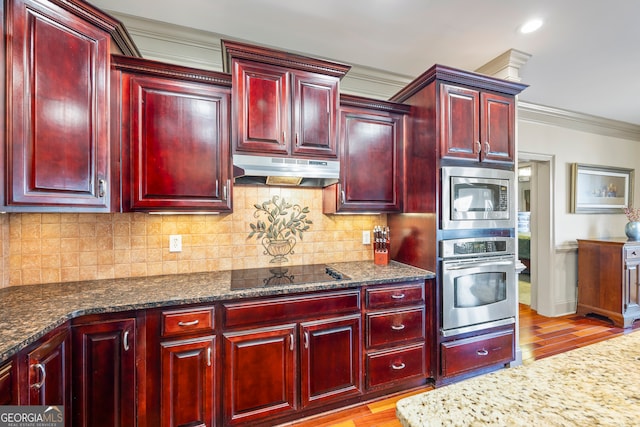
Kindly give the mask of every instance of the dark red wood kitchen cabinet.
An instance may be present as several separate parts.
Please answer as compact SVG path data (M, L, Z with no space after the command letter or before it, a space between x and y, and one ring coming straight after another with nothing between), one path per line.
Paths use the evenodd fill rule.
M515 101L513 96L506 96L466 87L447 84L442 84L440 88L442 115L442 122L441 157L446 158L457 158L490 163L513 163L515 150Z
M15 361L12 359L0 366L0 406L5 405L18 405L17 384L17 370Z
M118 111L113 114L121 119L119 129L113 132L119 135L122 148L122 207L124 211L159 211L166 210L189 211L230 211L232 204L230 145L229 137L231 80L228 75L176 66L145 60L120 56L113 56L115 96Z
M144 371L145 382L142 393L139 393L139 406L145 410L144 420L137 425L174 427L183 426L215 426L217 422L219 404L217 374L219 370L218 357L218 342L215 332L215 307L208 305L183 308L171 307L155 310L147 310L145 317L145 333L146 364Z
M72 421L74 426L100 427L132 426L136 424L137 389L136 374L136 317L114 320L96 321L85 324L77 324L72 327L72 363L73 417Z
M18 358L19 382L19 405L64 405L65 419L70 419L71 413L70 350L70 338L69 327L65 325L50 332L38 341L19 353Z
M339 88L339 81L350 68L349 66L225 40L223 44L225 69L232 74L233 81L232 100L233 105L232 128L232 142L234 152L283 155L295 154L303 156L331 158L337 158L337 119Z
M402 155L404 135L404 116L410 110L408 106L400 105L358 97L342 95L341 99L340 122L340 182L323 189L323 212L328 213L353 212L398 212L402 211L403 189L403 162Z
M10 211L45 211L108 212L116 195L111 190L119 185L113 182L110 160L109 121L109 51L119 49L129 54L137 53L134 45L126 40L120 24L112 18L87 4L79 1L11 0L6 2L5 30L6 40L6 171L6 186L5 203ZM120 43L112 44L111 37L116 37Z
M345 317L306 322L301 324L301 348L300 365L301 403L303 408L322 405L335 400L361 395L361 318L359 314Z
M351 290L304 294L240 302L223 303L222 384L222 413L223 425L246 423L271 425L325 409L330 405L336 406L349 399L358 399L362 394L362 350L360 302L360 290Z
M174 427L181 426L214 426L214 403L215 395L214 391L215 377L215 337L211 336L195 338L161 342L161 425Z

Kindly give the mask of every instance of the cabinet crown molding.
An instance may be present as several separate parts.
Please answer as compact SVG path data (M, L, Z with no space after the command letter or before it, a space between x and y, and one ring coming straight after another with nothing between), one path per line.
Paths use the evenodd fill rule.
M323 74L341 78L350 70L351 66L331 61L299 55L255 45L248 44L222 39L221 43L223 55L223 68L225 72L230 72L232 58L249 60L296 69L309 72Z

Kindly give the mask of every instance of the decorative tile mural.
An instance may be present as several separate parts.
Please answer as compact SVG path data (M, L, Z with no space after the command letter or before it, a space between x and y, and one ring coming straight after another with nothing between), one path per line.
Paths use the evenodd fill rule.
M294 249L298 239L302 240L304 231L308 231L313 221L307 217L310 212L309 207L303 207L298 204L287 203L285 199L276 195L260 204L254 204L255 210L253 215L256 219L256 223L250 223L250 231L248 238L255 237L265 248L264 254L271 256L270 263L279 263L288 262L287 255L295 254Z

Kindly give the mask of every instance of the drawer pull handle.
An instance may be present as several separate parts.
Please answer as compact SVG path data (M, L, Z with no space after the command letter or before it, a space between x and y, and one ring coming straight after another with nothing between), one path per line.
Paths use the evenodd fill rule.
M477 350L477 355L481 356L485 356L489 354L489 352L485 349L481 349L483 350Z
M405 296L405 294L403 293L401 294L395 295L397 294L391 295L392 300L393 299L403 299Z
M197 325L199 322L199 320L197 319L195 320L186 322L180 321L179 320L178 325L182 327L193 326Z
M309 348L309 334L306 330L304 333L304 348L307 349Z
M289 347L290 351L294 351L294 344L295 346L294 338L294 334L292 333L289 334L290 343Z
M396 331L403 330L405 327L404 323L399 325L393 325L392 324L391 329Z
M213 348L209 347L207 349L207 366L212 366L212 349Z
M35 383L31 385L31 387L37 390L41 388L44 384L46 379L46 370L44 365L40 363L32 364L32 368L39 369L41 372L41 378L40 382Z
M403 363L399 363L401 364L393 364L391 365L392 369L397 370L401 370L405 368L407 366Z

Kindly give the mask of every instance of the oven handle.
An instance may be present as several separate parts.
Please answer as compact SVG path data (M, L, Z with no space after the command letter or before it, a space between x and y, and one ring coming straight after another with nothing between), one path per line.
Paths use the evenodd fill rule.
M481 262L465 263L449 265L449 263L443 267L448 271L453 270L457 270L466 269L474 267L500 266L512 265L516 266L513 260L507 261L493 261Z

